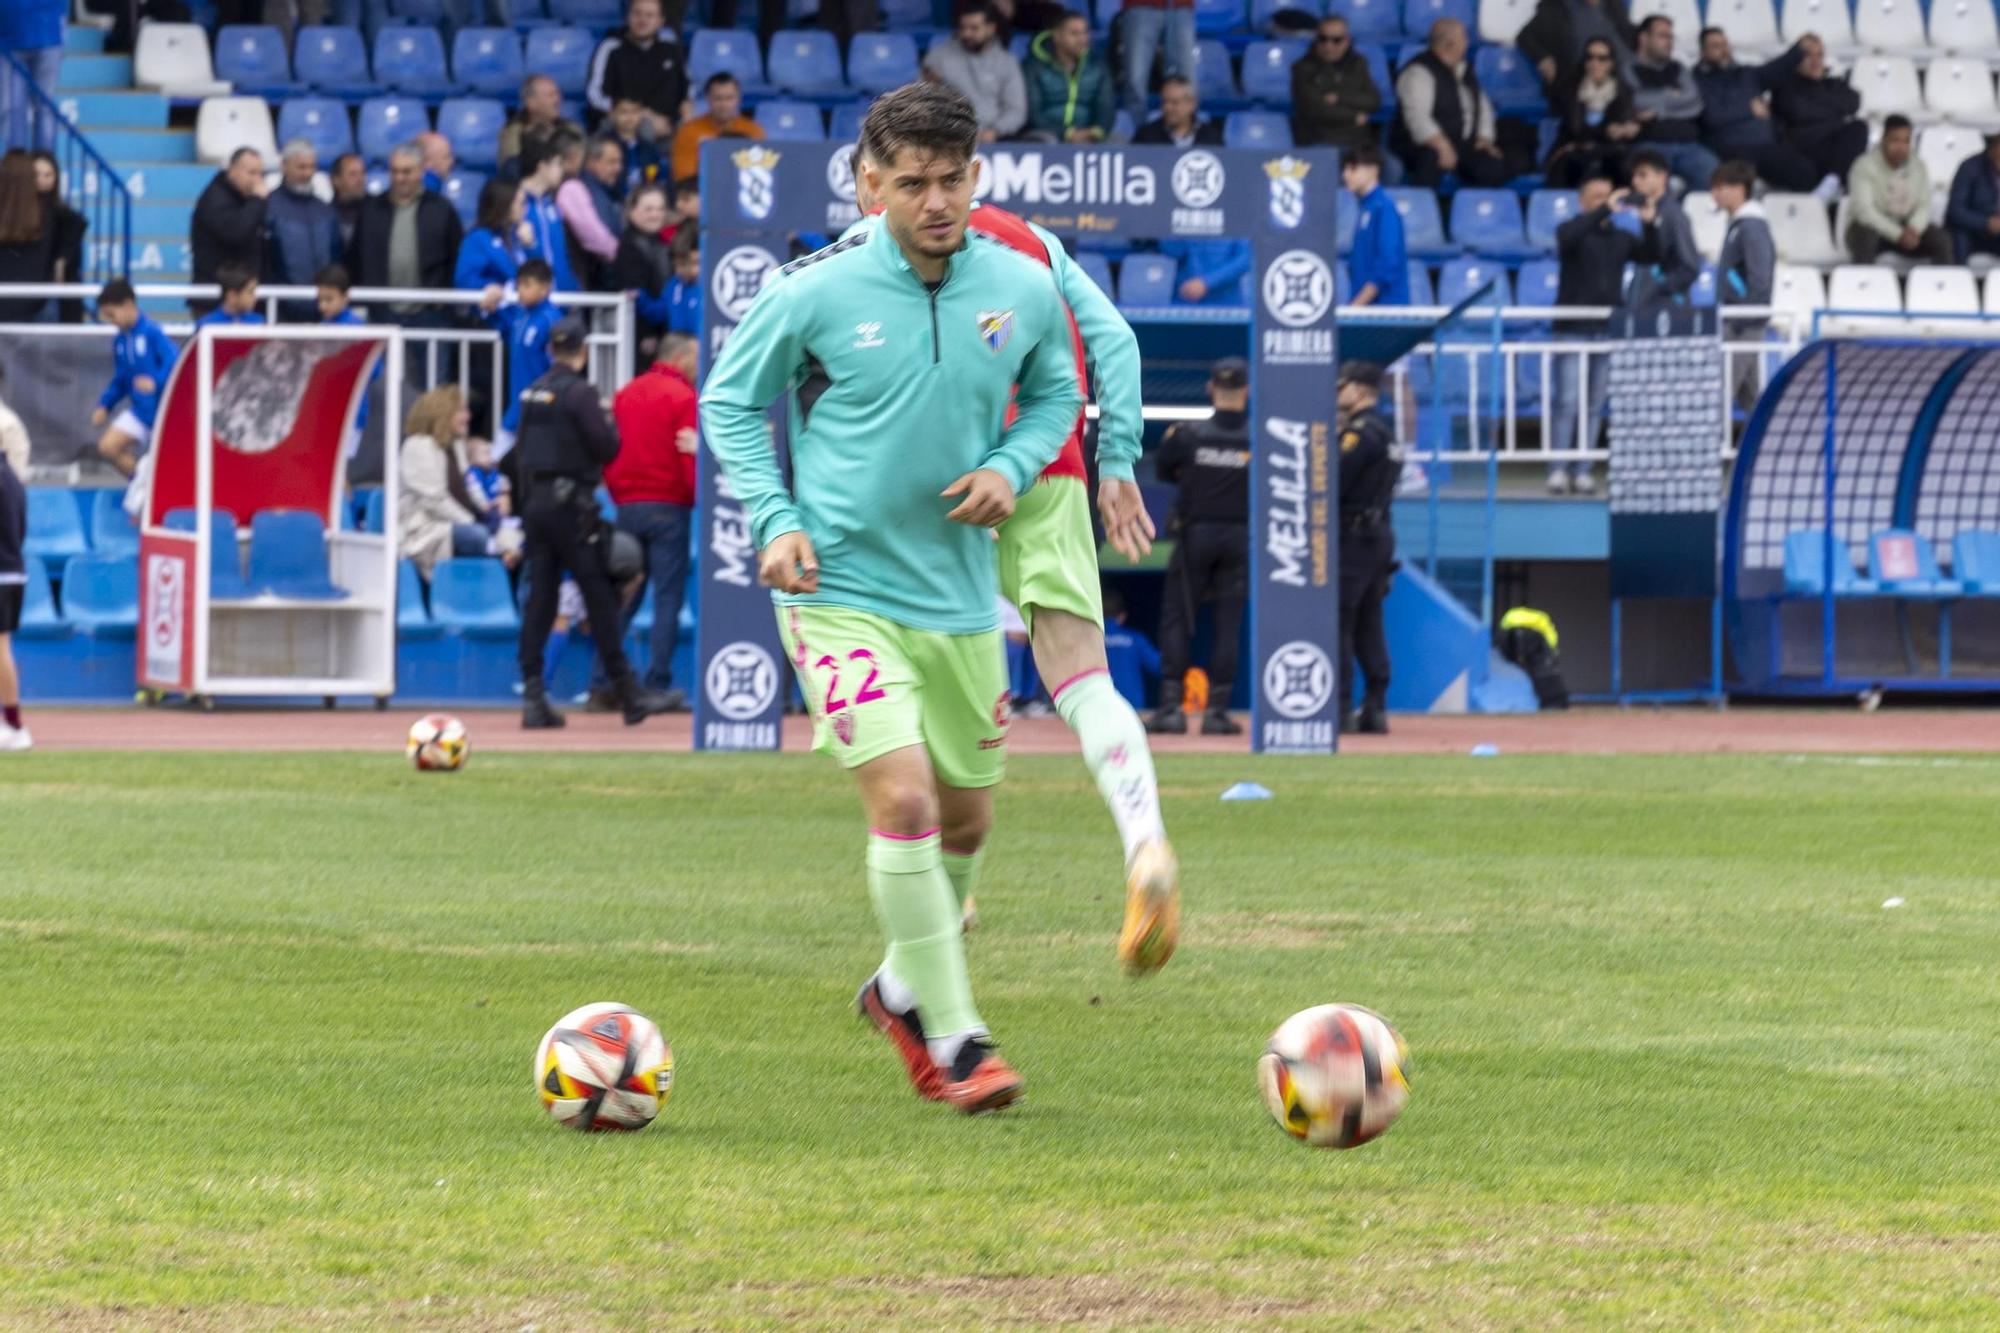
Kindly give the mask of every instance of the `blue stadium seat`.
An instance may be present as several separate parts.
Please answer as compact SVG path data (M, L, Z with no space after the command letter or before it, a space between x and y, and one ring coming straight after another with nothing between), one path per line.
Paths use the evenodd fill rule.
M134 638L138 619L137 559L127 556L80 555L70 562L63 581L63 607L66 619L78 631L100 638Z
M139 532L124 509L123 501L125 492L118 488L102 488L92 492L89 504L91 548L97 553L114 555L135 554L139 547Z
M759 125L765 130L766 138L773 141L820 141L826 137L820 109L812 103L772 99L764 101L757 107L755 117Z
M463 227L470 230L475 224L479 196L488 178L485 174L456 168L443 180L441 193L459 215Z
M283 35L276 27L259 24L230 24L216 30L212 47L213 64L216 77L234 84L237 94L271 97L284 95L296 89Z
M450 16L446 6L446 0L387 0L391 15L395 18L419 25L439 27L445 23Z
M278 140L281 145L294 139L303 139L312 144L322 166L329 165L334 157L353 150L354 144L353 133L344 101L330 97L293 97L280 106L276 130Z
M1344 306L1350 304L1354 289L1346 264L1337 264L1334 269L1336 281L1336 306Z
M1785 593L1794 596L1822 596L1826 590L1825 551L1826 532L1822 529L1803 529L1787 533L1784 544L1783 572ZM1833 590L1837 596L1871 596L1880 591L1873 579L1863 579L1857 572L1845 543L1836 538Z
M1490 282L1496 284L1493 296L1474 308L1488 310L1493 303L1504 306L1512 303L1507 271L1504 265L1487 258L1462 256L1446 263L1440 273L1437 285L1437 304L1452 306L1472 295Z
M1694 284L1688 289L1687 298L1692 307L1713 308L1717 303L1717 277L1715 265L1711 263L1704 263Z
M1178 266L1170 256L1136 253L1127 256L1120 267L1117 303L1125 307L1157 307L1173 305Z
M624 0L548 0L549 16L564 23L596 29L609 29L619 27L624 21Z
M60 574L65 563L74 557L85 555L90 549L80 507L73 493L61 487L27 486L26 525L23 555L39 557L56 574Z
M438 31L428 27L403 26L383 28L376 36L372 69L377 80L398 92L421 95L441 95L452 90L452 83L447 69L444 48Z
M1355 42L1400 40L1404 32L1400 0L1339 0L1329 6L1329 12L1340 14L1347 18Z
M390 184L387 168L381 165L369 165L365 173L365 190L367 195L372 196L384 193Z
M1382 107L1385 112L1393 110L1396 106L1395 77L1398 69L1393 46L1378 42L1355 42L1354 49L1365 60L1382 98ZM1418 53L1413 49L1412 56Z
M1083 251L1075 257L1076 264L1099 288L1107 296L1114 296L1114 283L1108 260L1103 254L1092 251ZM2000 587L2000 569L1996 569L1996 587Z
M1253 41L1246 46L1243 55L1241 77L1243 96L1258 102L1271 105L1290 105L1290 68L1306 51L1306 43L1297 39L1283 39L1274 41Z
M1203 104L1229 103L1237 99L1236 79L1232 69L1228 50L1221 41L1211 38L1201 38L1196 42L1195 61L1195 78L1198 97Z
M1406 250L1415 257L1444 259L1454 257L1459 253L1459 247L1450 244L1446 239L1437 198L1430 190L1419 187L1391 187L1388 191L1404 223Z
M1272 150L1292 147L1290 119L1282 113L1267 111L1234 111L1227 116L1224 123L1224 142L1228 147L1258 150Z
M1555 305L1559 287L1560 269L1558 261L1551 258L1538 258L1522 265L1517 276L1516 304L1526 307L1550 307Z
M1456 193L1452 201L1450 223L1451 239L1460 246L1479 254L1506 260L1519 260L1533 257L1540 250L1529 245L1525 237L1519 196L1513 190L1465 188Z
M525 73L546 75L554 80L566 97L581 97L586 89L590 62L596 43L591 33L582 29L567 27L541 27L530 30L526 37L523 64Z
M1474 56L1474 71L1482 88L1494 103L1497 114L1537 117L1546 115L1548 110L1538 73L1530 62L1514 47L1486 46L1479 49Z
M1455 19L1464 24L1467 32L1476 38L1479 29L1476 0L1403 0L1402 29L1413 39L1426 38L1431 25L1439 19Z
M858 33L851 40L848 55L848 78L853 87L863 92L876 93L888 91L914 81L919 77L918 49L914 40L908 33L889 32L885 33Z
M509 639L518 635L519 617L502 563L492 557L444 558L434 567L430 591L431 617L438 625L476 638Z
M2000 594L2000 532L1967 529L1959 531L1953 539L1953 573L1969 593L1989 596Z
M1572 191L1543 188L1534 191L1529 198L1526 215L1526 234L1529 244L1542 253L1553 253L1555 248L1555 233L1560 224L1575 216L1577 211L1576 194Z
M249 582L258 592L300 600L334 600L348 596L348 591L333 584L328 577L326 535L319 516L303 510L265 510L254 515L249 553Z
M397 620L397 633L400 638L433 638L442 635L442 627L433 621L427 609L422 581L413 562L406 558L398 561Z
M694 34L689 53L688 72L692 88L698 96L707 79L716 73L727 72L735 76L746 88L757 89L765 86L764 69L755 34L732 29L701 29Z
M66 637L72 632L70 627L58 614L54 603L49 576L41 560L25 561L27 579L18 634L27 639L50 639Z
M448 98L439 106L436 129L452 142L455 155L460 162L471 168L489 170L497 165L498 137L506 122L507 112L501 101L491 98Z
M1338 254L1345 255L1351 253L1358 224L1358 205L1351 192L1343 189L1336 193L1336 249Z
M1243 0L1195 0L1194 7L1198 34L1219 36L1240 26L1245 20L1245 8Z
M363 102L359 112L357 139L360 154L371 163L386 163L390 150L412 140L418 134L431 128L430 120L421 101L406 97L383 96L370 98Z
M1961 596L1964 590L1959 581L1943 577L1928 539L1918 532L1908 529L1886 529L1872 533L1868 542L1869 571L1884 592L1898 596L1948 599Z
M382 534L385 530L385 504L383 488L377 487L369 490L363 503L362 520L362 531L374 534Z
M359 30L351 27L308 26L298 29L294 52L297 79L326 95L349 98L371 96L382 92L381 85L371 78L366 48Z
M1410 291L1410 304L1420 306L1437 304L1430 273L1424 262L1412 259L1407 266L1408 283Z
M1009 54L1013 56L1016 62L1025 66L1029 58L1029 49L1032 38L1031 34L1024 31L1016 31L1009 41Z
M793 29L778 32L772 36L769 55L769 78L771 83L782 90L800 95L836 94L846 90L838 47L832 34L826 31Z
M1261 34L1273 31L1273 22L1280 11L1291 10L1302 11L1317 19L1323 12L1323 7L1318 0L1251 0L1250 25L1253 31Z
M829 137L839 142L853 142L858 139L862 123L870 103L870 98L842 103L833 107L830 119Z
M516 96L525 71L520 38L509 28L467 27L454 34L451 56L451 72L457 84L473 93L512 98Z
M229 511L211 510L210 533L210 596L214 599L247 599L255 594L243 577L241 553L235 519ZM163 524L168 530L195 532L195 509L181 508L167 512Z

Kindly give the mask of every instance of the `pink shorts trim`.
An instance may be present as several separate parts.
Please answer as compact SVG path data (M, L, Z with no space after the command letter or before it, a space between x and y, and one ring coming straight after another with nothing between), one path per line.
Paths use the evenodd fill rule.
M1092 668L1071 677L1060 684L1051 694L1051 702L1059 700L1061 694L1072 686L1089 677L1099 675L1108 675L1108 668Z
M870 832L871 837L894 841L913 842L921 841L940 836L941 828L936 828L913 835L905 835L894 833L871 827Z

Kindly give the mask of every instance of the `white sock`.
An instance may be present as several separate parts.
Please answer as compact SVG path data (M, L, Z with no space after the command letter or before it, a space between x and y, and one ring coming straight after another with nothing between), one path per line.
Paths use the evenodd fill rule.
M985 1039L989 1035L984 1028L975 1028L938 1037L928 1038L926 1045L933 1062L946 1071L950 1068L966 1041L976 1038Z
M905 1014L913 1010L917 1002L915 993L892 972L886 963L878 970L876 980L879 993L884 1004L893 1014Z
M1055 700L1056 709L1081 743L1084 758L1117 825L1128 864L1142 845L1165 838L1154 767L1143 724L1130 704L1118 693L1107 672L1097 671L1062 686Z

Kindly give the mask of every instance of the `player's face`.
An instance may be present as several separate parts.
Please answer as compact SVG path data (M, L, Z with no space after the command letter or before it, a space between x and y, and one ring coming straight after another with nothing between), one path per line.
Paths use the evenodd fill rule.
M347 306L347 296L336 288L322 287L317 290L316 297L317 307L323 319L329 320L340 314Z
M864 170L870 177L868 188L883 206L887 227L906 251L940 260L962 248L971 203L980 170L977 159L960 160L905 147L886 164L864 163Z
M257 300L257 285L254 281L235 292L225 293L221 304L226 312L234 315L246 313L256 308Z

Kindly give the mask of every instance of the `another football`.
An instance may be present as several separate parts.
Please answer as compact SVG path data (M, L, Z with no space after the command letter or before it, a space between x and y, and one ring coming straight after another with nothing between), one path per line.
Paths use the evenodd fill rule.
M1270 1114L1285 1131L1313 1146L1351 1148L1364 1144L1389 1129L1403 1109L1409 1095L1407 1045L1379 1014L1355 1004L1327 1004L1295 1013L1276 1030L1258 1064L1258 1082Z
M541 1040L534 1062L535 1083L544 1109L559 1123L581 1131L642 1129L655 1118L671 1094L674 1072L672 1052L660 1031L650 1020L620 1004L600 1001L565 1014Z
M447 714L435 713L424 716L411 726L405 750L412 766L419 771L455 771L463 767L469 752L469 740L464 726L460 720Z

